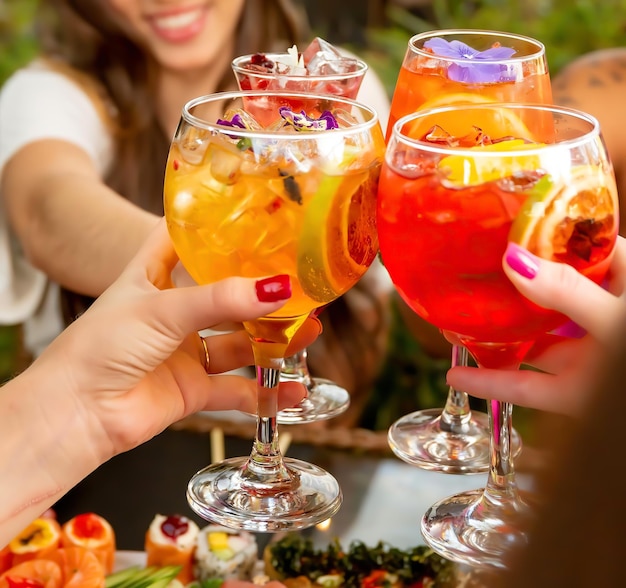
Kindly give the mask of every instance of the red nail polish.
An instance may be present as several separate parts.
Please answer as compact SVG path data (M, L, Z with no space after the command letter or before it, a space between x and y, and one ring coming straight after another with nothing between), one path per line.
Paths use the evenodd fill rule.
M291 287L289 275L284 274L256 281L256 292L258 300L262 302L273 302L285 300L291 297Z

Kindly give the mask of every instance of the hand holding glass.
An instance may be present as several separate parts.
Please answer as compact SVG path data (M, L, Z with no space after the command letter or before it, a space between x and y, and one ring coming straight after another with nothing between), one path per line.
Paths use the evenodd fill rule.
M254 349L259 398L256 436L250 457L230 459L201 470L191 480L187 491L191 507L201 516L224 525L258 531L305 528L334 515L341 503L341 492L334 478L318 466L280 456L276 423L278 383L281 365L291 338L311 312L342 295L359 280L374 259L379 247L375 227L375 197L385 144L375 111L351 101L327 96L272 92L232 92L197 98L186 105L171 147L166 170L164 197L166 219L174 246L185 268L198 283L210 283L229 276L262 277L289 275L293 295L283 308L269 316L244 323ZM296 101L301 111L290 110Z

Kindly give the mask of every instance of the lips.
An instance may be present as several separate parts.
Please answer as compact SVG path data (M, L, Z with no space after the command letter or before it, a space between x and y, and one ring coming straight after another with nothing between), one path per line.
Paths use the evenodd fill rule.
M169 42L184 42L189 40L196 36L203 28L207 14L207 7L199 7L181 10L165 14L151 15L147 19L154 32L162 39Z

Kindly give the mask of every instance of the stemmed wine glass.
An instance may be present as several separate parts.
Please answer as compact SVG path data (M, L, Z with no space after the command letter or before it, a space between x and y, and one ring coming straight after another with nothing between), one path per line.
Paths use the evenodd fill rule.
M164 187L165 214L172 241L183 265L197 283L210 283L230 276L257 277L289 275L293 295L283 308L271 315L243 323L253 345L258 391L258 409L256 435L250 455L214 464L196 473L189 482L187 494L191 508L201 516L226 526L259 531L306 528L330 517L339 509L343 497L335 478L323 469L302 461L282 457L278 442L277 415L277 390L282 362L291 338L311 312L342 295L359 280L376 256L378 245L375 223L375 204L377 181L384 151L384 140L375 111L350 100L312 94L240 91L215 94L194 99L186 105L170 149ZM296 101L300 107L296 113L290 108Z
M243 55L234 59L231 65L240 90L275 91L292 91L302 93L328 94L355 99L368 67L362 60L342 55L332 45L321 39L314 39L301 55L294 46L289 52ZM301 382L307 390L306 396L298 405L280 410L276 421L281 424L291 424L313 422L332 418L344 412L350 405L350 396L347 390L329 379L310 376L307 360L307 349L284 358L281 380ZM293 110L299 109L299 104L292 104Z
M618 230L618 201L613 173L595 118L571 109L545 105L498 104L443 107L410 114L395 123L380 178L377 220L382 258L401 295L415 312L444 331L448 339L467 348L480 367L517 370L535 339L568 320L562 315L538 307L520 295L503 273L502 258L509 242L515 242L541 257L569 264L595 282L600 282L607 271ZM465 564L502 566L505 550L525 542L524 524L532 511L516 483L511 453L511 404L492 399L488 403L490 434L490 466L486 488L446 498L433 505L424 515L421 528L426 543L443 556Z
M552 97L544 45L533 38L504 32L481 30L459 29L431 31L415 35L410 39L393 95L387 137L391 135L394 123L401 117L419 110L452 104L503 102L529 102L551 104ZM456 474L468 474L486 472L489 467L489 450L488 419L486 414L471 410L467 393L450 388L444 409L438 408L419 410L401 418L390 427L388 434L389 445L395 454L405 461L425 469ZM467 357L464 348L452 345L452 365L466 365ZM521 440L517 432L512 431L512 442L515 453L521 451Z

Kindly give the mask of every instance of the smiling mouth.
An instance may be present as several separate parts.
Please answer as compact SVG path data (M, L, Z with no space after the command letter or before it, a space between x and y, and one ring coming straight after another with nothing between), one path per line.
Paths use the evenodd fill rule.
M148 20L156 33L170 41L184 40L196 34L202 27L207 11L206 7L200 7L173 14L154 16L149 17Z

